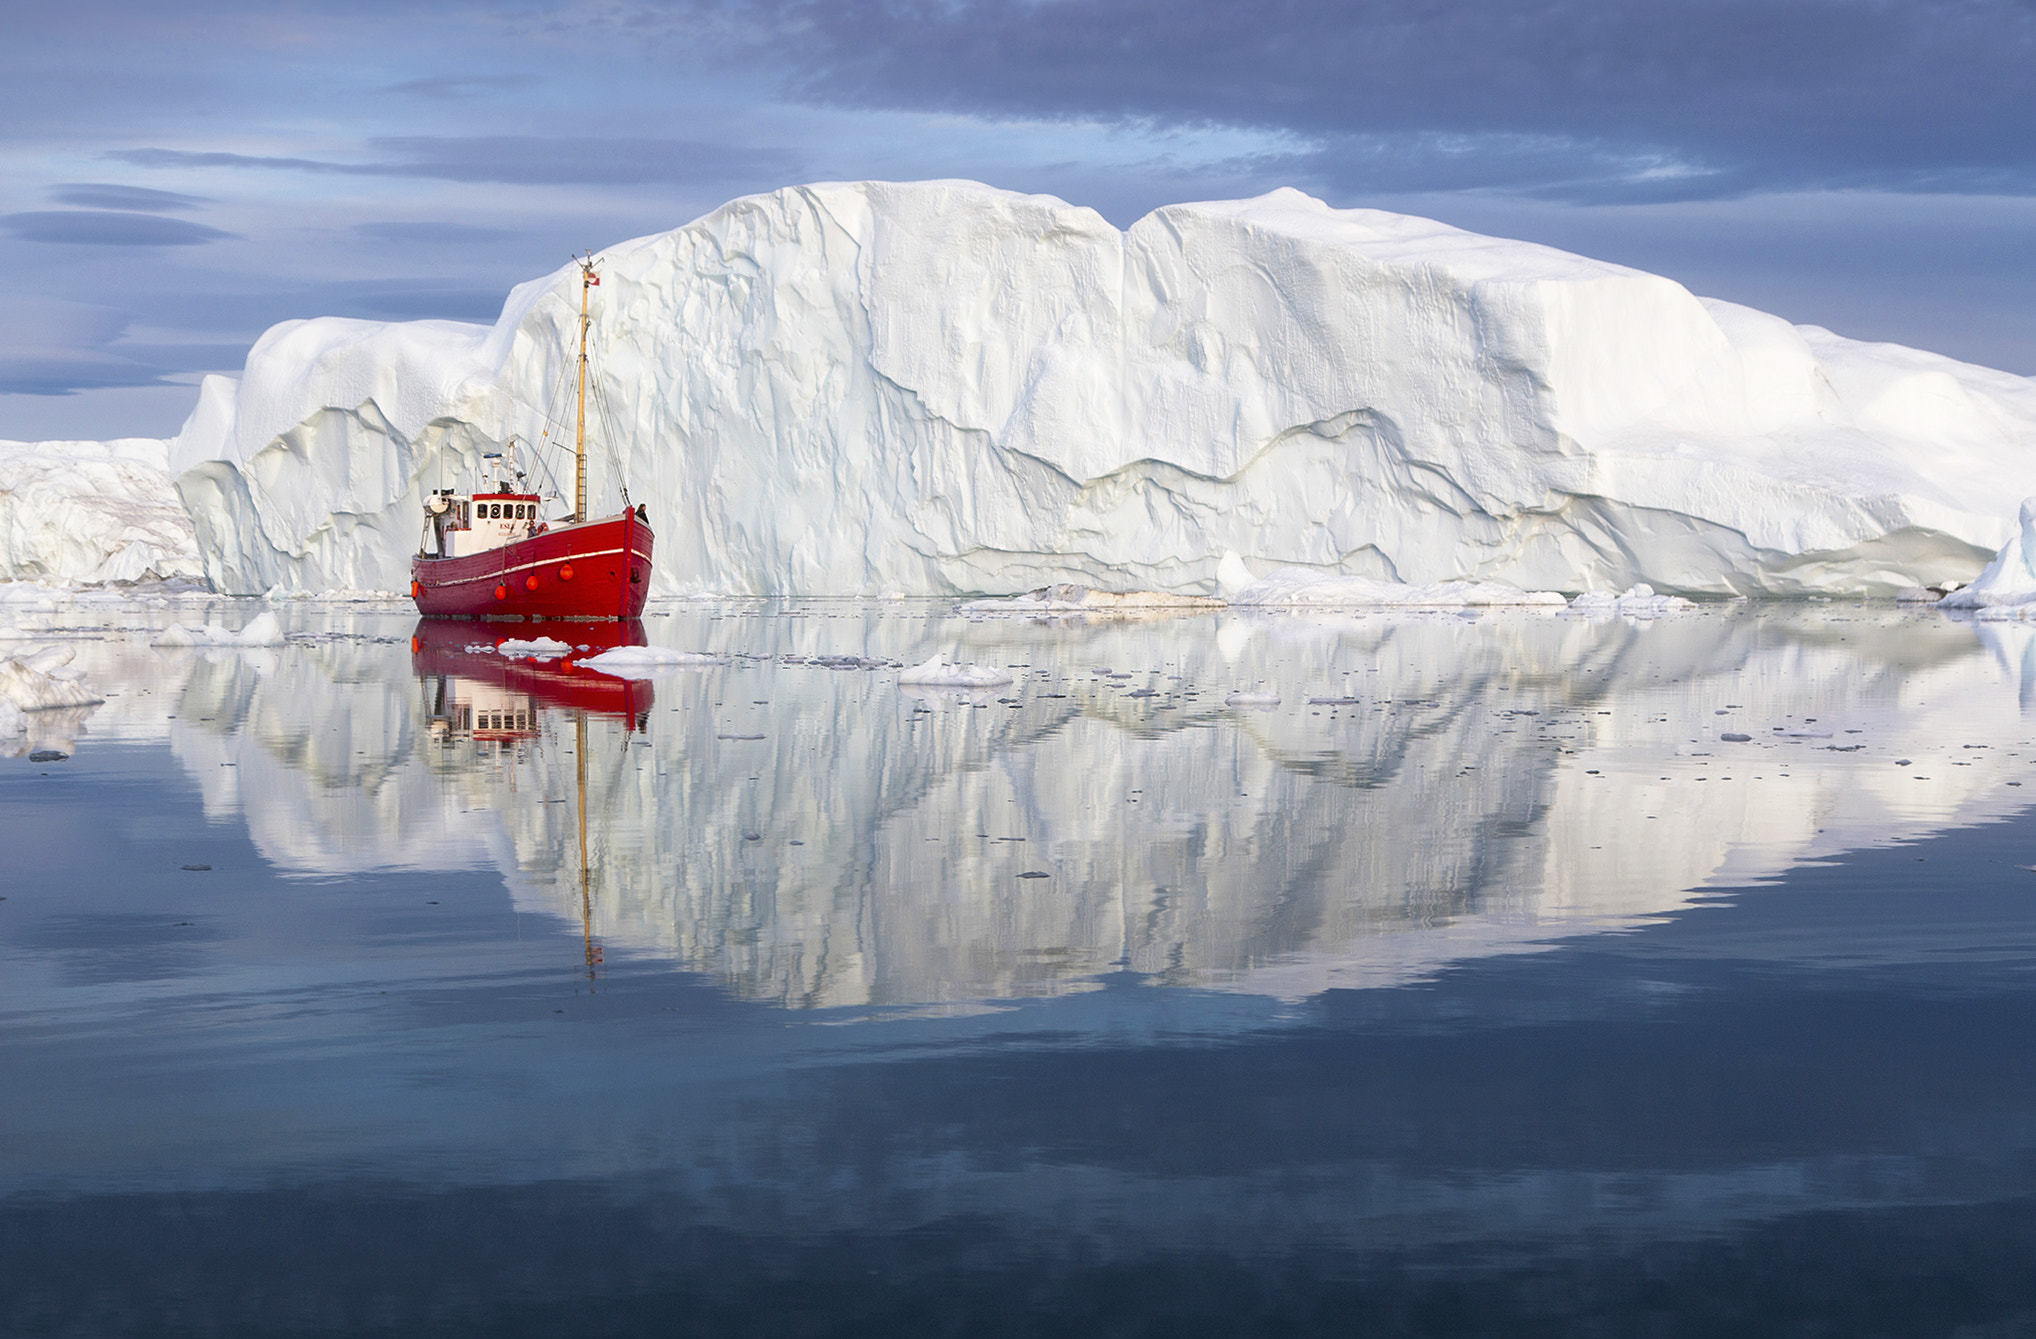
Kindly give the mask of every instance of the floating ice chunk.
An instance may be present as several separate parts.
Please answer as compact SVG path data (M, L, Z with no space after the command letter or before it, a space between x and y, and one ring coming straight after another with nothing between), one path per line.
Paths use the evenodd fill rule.
M506 658L523 658L541 660L552 660L570 654L573 648L569 643L543 636L531 639L506 639L492 647L496 652Z
M1239 691L1226 695L1225 702L1228 706L1252 708L1268 708L1280 705L1282 699L1278 693L1266 691Z
M71 679L58 677L56 673L71 658L68 648L19 659L0 659L0 698L20 712L94 705L106 700L81 683Z
M1461 608L1475 606L1526 606L1559 608L1567 603L1559 593L1543 591L1525 591L1505 583L1452 581L1422 584L1401 583L1327 573L1299 567L1282 567L1233 595L1231 604L1244 607L1350 607Z
M245 625L233 639L236 646L270 646L283 644L285 640L279 620L273 612L265 611Z
M273 611L264 611L238 631L203 625L173 624L154 638L153 644L160 647L215 647L222 648L275 646L283 644L285 640L279 621Z
M1599 591L1585 591L1569 602L1569 607L1578 613L1650 618L1694 608L1694 602L1679 596L1658 594L1649 584L1638 583L1617 595Z
M2021 502L2017 529L1973 582L1946 595L1939 603L1940 608L1951 609L2007 610L2036 606L2036 496Z
M580 659L577 664L615 677L631 679L649 678L686 669L725 664L727 658L708 654L648 646L622 646Z
M948 664L943 656L936 655L923 663L901 670L898 682L904 686L983 688L1007 685L1014 682L1013 676L999 668L972 664Z

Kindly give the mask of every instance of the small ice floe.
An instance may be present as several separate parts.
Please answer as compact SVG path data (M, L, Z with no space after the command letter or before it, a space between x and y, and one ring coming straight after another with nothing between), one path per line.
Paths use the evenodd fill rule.
M942 655L936 655L923 663L900 670L898 682L902 686L968 688L985 688L1007 685L1015 682L1012 675L997 667L972 664L949 664Z
M1694 608L1694 602L1679 596L1659 594L1647 583L1637 583L1618 595L1599 591L1585 591L1568 602L1571 611L1588 615L1616 615L1644 618L1654 618L1666 614Z
M970 617L986 617L1100 615L1137 616L1223 607L1224 601L1205 597L1153 591L1110 592L1062 582L1018 595L974 600L958 606L957 612Z
M1234 606L1252 608L1306 608L1373 607L1458 609L1472 607L1513 606L1560 608L1567 603L1558 592L1528 591L1503 583L1456 581L1416 584L1340 575L1296 567L1282 567L1235 593L1229 602Z
M279 620L273 612L263 611L237 632L208 625L174 624L156 636L152 644L161 647L238 648L282 645L285 640Z
M547 661L555 660L573 652L572 645L560 640L542 636L532 639L506 639L491 648L505 658Z
M629 679L645 679L689 669L726 664L726 658L709 654L647 646L620 646L580 659L578 665L615 677Z
M1225 702L1227 706L1246 708L1270 708L1281 705L1281 697L1277 692L1263 691L1239 691L1226 695Z
M75 653L68 647L54 647L0 660L0 700L18 714L49 709L97 705L105 700L74 677L63 673Z

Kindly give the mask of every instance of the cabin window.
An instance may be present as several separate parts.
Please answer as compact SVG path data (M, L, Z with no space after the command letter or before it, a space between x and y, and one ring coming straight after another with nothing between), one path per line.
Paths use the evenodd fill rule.
M501 504L489 504L489 519L500 519L501 515Z

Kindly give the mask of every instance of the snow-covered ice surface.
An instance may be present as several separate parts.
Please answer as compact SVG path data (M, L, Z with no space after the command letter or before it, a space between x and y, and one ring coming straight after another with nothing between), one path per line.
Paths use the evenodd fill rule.
M0 440L0 581L133 582L199 578L202 572L193 525L176 494L168 461L168 442L154 439L119 439L106 442L56 441L31 443Z
M1877 593L1970 578L2011 530L1998 499L2036 493L2036 382L1893 346L1860 343L1688 292L1666 278L1377 210L1335 210L1288 189L1253 200L1169 206L1120 231L1090 210L964 182L822 184L737 200L683 228L608 248L594 319L600 383L620 438L594 454L600 506L614 505L621 476L658 525L655 593L1010 594L1058 583L1207 595L1279 567L1400 584L1495 581L1520 590L1621 590L1641 581L1672 594ZM423 493L513 436L532 441L572 344L577 279L570 267L514 290L496 326L317 319L276 326L253 348L241 379L211 377L170 455L209 576L227 593L403 588Z

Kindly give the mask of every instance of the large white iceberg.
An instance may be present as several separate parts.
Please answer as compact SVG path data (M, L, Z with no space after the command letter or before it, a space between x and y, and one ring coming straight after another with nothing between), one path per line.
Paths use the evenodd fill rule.
M1230 575L1288 567L1389 582L1499 581L1522 590L1658 589L1689 593L1877 593L1968 578L2009 535L1999 498L2036 492L2036 382L1893 346L1863 344L1689 293L1670 279L1377 210L1335 210L1290 189L1253 200L1165 207L1121 232L1092 210L963 182L822 184L738 200L683 228L609 248L594 309L597 422L615 430L592 464L600 506L625 478L658 527L657 593L1008 594L1054 584L1214 595L1227 551ZM419 498L513 436L533 442L572 349L579 291L571 268L515 289L495 326L318 319L276 326L253 348L241 379L211 378L171 453L208 575L225 592L401 588L419 534Z

